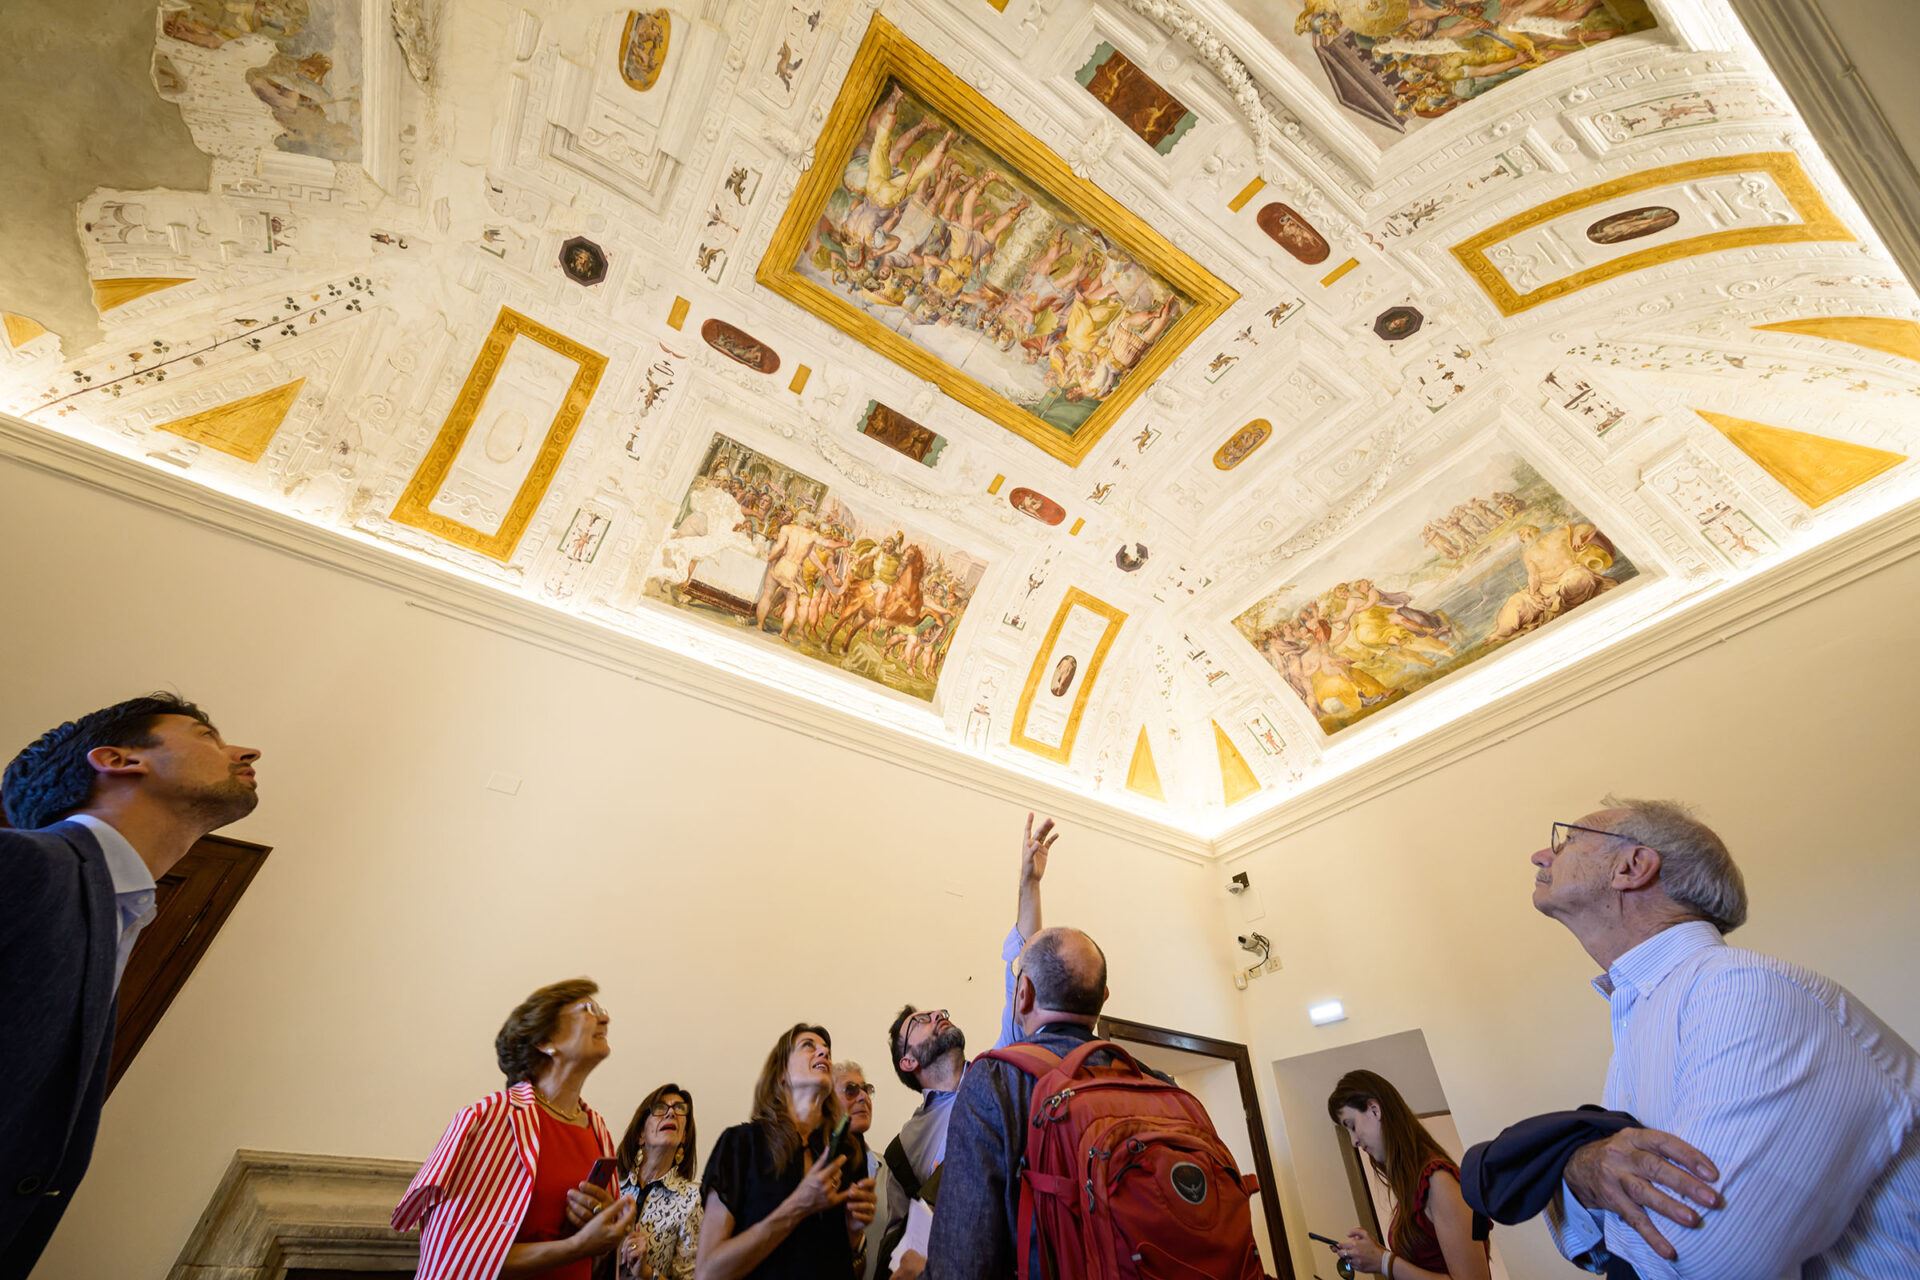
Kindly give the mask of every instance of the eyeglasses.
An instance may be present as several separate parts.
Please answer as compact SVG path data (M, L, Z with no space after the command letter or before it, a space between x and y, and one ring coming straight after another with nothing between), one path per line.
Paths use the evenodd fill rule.
M1613 832L1562 822L1556 822L1552 824L1550 836L1550 848L1553 853L1559 854L1570 840L1572 831L1581 831L1639 843L1635 837Z
M591 998L586 998L567 1007L571 1010L583 1011L595 1019L610 1018L606 1010Z
M872 1083L859 1083L848 1081L843 1084L841 1091L844 1098L848 1103L852 1103L864 1095L870 1099L877 1089Z
M909 1016L902 1028L902 1039L911 1034L921 1024L931 1027L948 1018L948 1012L945 1008L919 1011Z
M668 1116L690 1116L690 1104L684 1101L661 1101L654 1104L649 1111L649 1115L654 1118L664 1118Z

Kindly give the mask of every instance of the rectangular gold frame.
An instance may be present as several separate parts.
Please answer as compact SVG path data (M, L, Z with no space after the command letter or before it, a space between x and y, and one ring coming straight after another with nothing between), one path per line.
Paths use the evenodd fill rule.
M474 360L461 390L390 516L395 522L418 528L451 543L504 562L510 560L553 479L606 368L608 358L504 305ZM429 504L438 493L478 415L513 342L522 336L576 362L578 369L536 455L497 532L487 533L430 510Z
M1065 162L883 17L875 15L814 148L814 162L804 174L756 272L755 281L936 386L955 399L1072 467L1080 464L1129 405L1196 338L1241 296L1093 183L1074 174ZM1070 437L1007 400L792 268L859 139L860 129L888 80L895 78L971 136L1000 153L1019 174L1128 251L1193 303L1095 412Z
M1856 238L1829 208L1793 152L1762 152L1709 158L1655 168L1567 194L1508 219L1452 247L1451 253L1505 316L1511 316L1625 274L1726 249L1823 241L1852 241ZM1762 171L1775 179L1803 221L1799 224L1744 228L1699 235L1640 250L1556 280L1524 294L1517 292L1488 258L1486 251L1518 234L1572 212L1622 196L1694 178Z
M1010 744L1062 765L1069 764L1083 715L1108 653L1129 615L1074 586L1067 591L1039 649L1017 706L1012 724ZM1087 670L1078 690L1059 747L1051 746L1028 737L1025 732L1029 711L1066 620L1076 605L1107 619L1108 623L1089 660Z

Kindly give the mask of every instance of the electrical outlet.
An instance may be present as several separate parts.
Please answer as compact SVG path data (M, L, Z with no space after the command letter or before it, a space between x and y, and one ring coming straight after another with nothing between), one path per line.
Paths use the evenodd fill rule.
M1264 964L1264 972L1279 972L1283 967L1281 958L1277 955L1271 955Z

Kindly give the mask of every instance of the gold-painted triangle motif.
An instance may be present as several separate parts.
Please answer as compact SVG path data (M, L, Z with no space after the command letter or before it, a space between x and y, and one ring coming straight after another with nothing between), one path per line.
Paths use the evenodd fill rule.
M1129 769L1126 784L1128 790L1164 803L1166 798L1146 730L1142 725L1139 732Z
M1225 805L1231 806L1261 791L1261 785L1244 757L1218 722L1213 722L1222 781Z
M0 326L4 326L8 344L16 350L36 338L47 332L43 325L31 318L8 312L0 312Z
M1754 326L1758 330L1813 337L1867 348L1920 363L1920 322L1896 318L1847 316L1809 318Z
M127 304L137 299L162 290L191 282L190 278L126 277L92 280L93 299L97 310L102 313Z
M1907 460L1906 455L1696 409L1698 414L1777 481L1810 507L1820 507Z
M305 381L301 378L275 388L160 425L158 429L183 437L250 463L257 462L298 398Z

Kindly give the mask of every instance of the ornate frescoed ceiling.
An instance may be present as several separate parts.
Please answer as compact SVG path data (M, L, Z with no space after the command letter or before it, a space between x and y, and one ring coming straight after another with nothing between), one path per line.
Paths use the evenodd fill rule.
M124 189L77 151L66 185L89 193L46 233L84 254L86 277L55 305L0 273L0 406L36 431L97 448L366 546L723 671L737 700L798 695L828 728L857 717L1208 836L1596 655L1915 497L1920 439L1920 306L1722 5L1683 0L696 0L645 10L518 0L174 0L151 12L151 90L141 107L211 159L207 186Z

